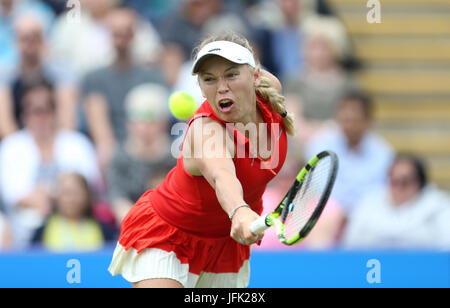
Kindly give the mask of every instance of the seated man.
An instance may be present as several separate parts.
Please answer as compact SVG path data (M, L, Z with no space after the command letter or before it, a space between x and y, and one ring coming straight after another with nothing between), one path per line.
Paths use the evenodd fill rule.
M375 187L383 185L386 181L386 176L394 155L392 148L383 138L371 130L372 117L371 102L364 94L353 93L348 95L338 103L336 115L337 127L325 129L314 136L312 140L306 144L305 156L309 158L324 150L334 151L338 155L340 167L331 197L340 204L346 215L350 215L358 204L362 196Z
M22 110L20 102L20 98L26 84L38 80L43 76L48 81L55 87L55 102L57 106L57 125L65 129L76 129L76 120L77 98L78 85L75 76L66 63L58 63L45 57L46 41L42 21L31 13L26 13L16 19L14 25L15 37L19 55L19 61L18 65L10 67L0 67L0 107L0 138L4 137L15 132L23 127L22 116Z
M176 163L176 159L171 155L170 148L171 139L168 131L169 117L167 105L168 94L166 89L159 85L150 83L138 86L131 90L125 101L127 120L127 139L117 149L107 173L109 197L116 219L119 224L129 209L146 190L155 188L159 171L168 172Z
M82 88L88 128L95 145L101 170L105 172L116 149L125 139L127 134L124 101L126 96L131 89L138 85L149 82L163 84L163 78L158 69L148 69L133 62L132 53L133 42L135 37L137 24L137 15L132 11L125 8L116 8L109 13L109 22L115 53L115 57L112 64L90 72L84 77Z

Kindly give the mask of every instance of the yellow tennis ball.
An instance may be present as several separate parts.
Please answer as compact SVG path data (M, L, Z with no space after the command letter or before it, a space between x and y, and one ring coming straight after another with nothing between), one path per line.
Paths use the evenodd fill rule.
M185 92L181 91L177 91L172 94L169 98L169 108L171 112L174 117L180 120L186 120L190 118L195 112L197 108L196 100L189 94Z

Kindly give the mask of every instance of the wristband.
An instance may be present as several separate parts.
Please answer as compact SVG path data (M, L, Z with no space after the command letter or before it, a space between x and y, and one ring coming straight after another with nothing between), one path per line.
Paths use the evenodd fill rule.
M243 204L241 205L240 205L236 207L230 212L229 217L230 221L231 221L235 213L239 208L244 207L250 208L251 207L247 204Z

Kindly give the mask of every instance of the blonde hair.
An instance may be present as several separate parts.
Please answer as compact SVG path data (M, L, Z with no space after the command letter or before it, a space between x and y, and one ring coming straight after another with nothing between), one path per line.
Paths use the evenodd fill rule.
M269 102L272 110L283 116L283 126L289 135L295 135L294 118L293 113L288 113L285 106L285 99L283 95L279 93L277 89L274 87L269 78L262 76L260 83L255 90L260 97ZM192 58L194 59L200 50L206 45L215 41L229 41L235 43L244 47L251 51L253 55L255 54L248 40L244 37L233 32L226 32L224 33L210 36L201 42L201 44L194 49ZM258 61L255 58L258 67L260 66Z

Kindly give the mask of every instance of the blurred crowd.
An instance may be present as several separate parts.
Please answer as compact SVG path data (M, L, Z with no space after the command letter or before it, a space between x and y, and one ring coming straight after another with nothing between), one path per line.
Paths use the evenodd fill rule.
M190 73L192 50L204 37L226 30L242 34L251 42L263 67L281 79L288 109L296 115L297 136L291 138L287 163L278 176L268 187L264 200L266 212L274 208L291 184L294 172L310 157L325 149L336 151L340 160L340 169L331 199L317 226L300 248L372 247L450 249L450 198L428 180L426 166L420 158L410 154L398 154L373 128L373 103L353 74L361 63L353 56L351 42L342 23L326 0L45 0L0 0L0 249L28 249L37 245L56 251L100 249L105 243L117 240L121 220L142 193L157 186L176 162L170 151L173 138L169 130L175 122L166 108L169 94L178 90L189 92L201 104L203 99L194 77ZM281 249L274 236L268 232L259 249Z

